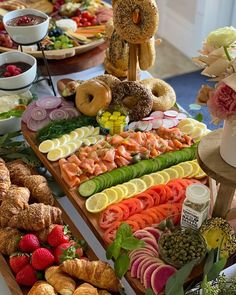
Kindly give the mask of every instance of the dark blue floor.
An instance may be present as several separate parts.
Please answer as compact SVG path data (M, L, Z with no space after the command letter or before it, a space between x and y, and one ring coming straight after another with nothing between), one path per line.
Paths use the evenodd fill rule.
M218 125L217 126L211 123L211 118L207 108L202 106L200 110L191 110L189 107L190 104L194 104L198 91L200 88L202 84L211 84L207 81L207 77L201 75L199 71L195 71L187 74L176 76L166 79L165 79L174 89L176 93L177 97L177 101L179 105L180 105L194 117L195 116L200 112L203 116L203 122L207 124L208 128L212 130L215 129L219 128L223 126L222 124Z

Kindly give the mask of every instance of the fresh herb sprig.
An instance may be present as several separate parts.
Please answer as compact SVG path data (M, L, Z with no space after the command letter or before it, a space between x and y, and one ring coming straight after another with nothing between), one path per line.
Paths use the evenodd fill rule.
M107 259L114 259L114 266L115 272L118 278L121 278L128 271L130 264L129 251L144 247L145 243L142 241L134 237L130 226L126 223L121 223L116 233L116 237L113 243L109 245L107 249L106 254Z

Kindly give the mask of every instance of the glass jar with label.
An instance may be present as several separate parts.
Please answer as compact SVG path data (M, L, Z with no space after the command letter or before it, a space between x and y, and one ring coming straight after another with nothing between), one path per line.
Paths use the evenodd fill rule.
M181 217L181 226L185 227L189 227L197 230L201 226L205 219L207 219L210 203L210 191L208 187L202 184L198 183L194 183L194 184L188 186L186 190L186 198L183 204L182 212Z

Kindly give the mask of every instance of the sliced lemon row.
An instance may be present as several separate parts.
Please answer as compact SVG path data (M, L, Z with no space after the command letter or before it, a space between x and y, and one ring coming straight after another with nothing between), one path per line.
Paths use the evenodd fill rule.
M207 130L207 125L196 120L191 118L187 118L180 121L177 127L183 132L188 135L192 137L195 141L198 141L204 136L210 132L211 132L208 128Z

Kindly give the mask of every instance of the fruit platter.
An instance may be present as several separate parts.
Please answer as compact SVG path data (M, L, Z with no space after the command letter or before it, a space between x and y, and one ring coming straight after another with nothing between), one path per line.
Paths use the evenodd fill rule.
M105 24L112 18L112 11L109 5L105 2L92 0L90 1L81 1L77 3L73 1L55 0L47 3L52 6L50 10L37 7L39 11L45 12L50 16L50 20L46 37L42 40L41 44L45 51L45 56L49 59L58 59L70 57L90 50L104 43ZM8 34L8 30L3 20L0 22L0 51L3 52L19 49L19 45L12 40L11 35ZM20 27L32 27L36 25L33 16L29 14L21 15L16 22L9 24ZM23 51L32 55L37 58L42 58L42 53L38 48L37 44L23 47ZM12 0L1 2L0 5L0 10L5 9L2 13L3 19L5 14L9 11L14 11L13 7L9 8ZM23 3L20 9L35 9L35 1Z
M0 251L0 272L6 281L11 292L15 295L30 294L34 294L43 290L48 294L73 294L73 292L99 292L97 294L116 294L121 286L112 269L108 264L99 260L83 238L77 228L72 222L54 197L45 177L36 173L31 167L20 160L12 161L6 163L1 159L0 165L1 177L5 179L5 186L1 186L1 223L0 234L1 238ZM106 273L106 277L98 277L96 275ZM92 272L95 276L87 275ZM107 277L111 283L108 283Z

